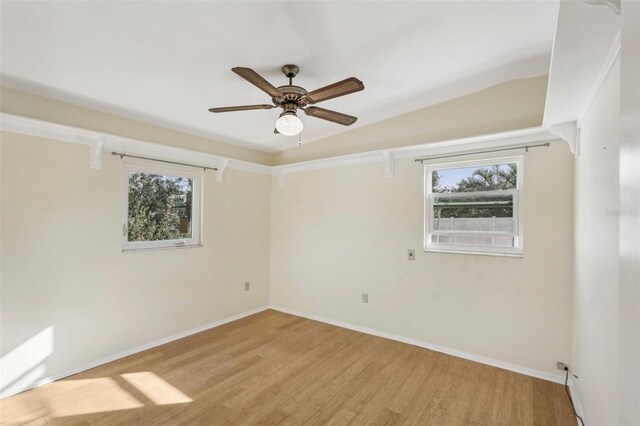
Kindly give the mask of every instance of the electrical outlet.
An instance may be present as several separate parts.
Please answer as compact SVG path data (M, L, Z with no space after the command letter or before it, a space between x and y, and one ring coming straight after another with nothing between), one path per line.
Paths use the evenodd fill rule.
M562 362L558 361L557 361L556 365L558 370L568 371L569 369L568 365Z
M408 249L408 260L415 260L415 249Z
M362 292L362 296L361 301L364 303L368 303L369 297L368 292Z
M250 289L250 282L248 281L244 283L244 291L249 291Z

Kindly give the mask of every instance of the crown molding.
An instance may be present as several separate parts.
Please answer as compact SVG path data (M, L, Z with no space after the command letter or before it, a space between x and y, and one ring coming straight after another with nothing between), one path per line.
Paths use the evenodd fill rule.
M386 176L390 178L394 176L394 160L433 155L455 153L466 153L473 154L475 151L494 148L517 147L524 146L533 142L557 140L558 136L543 127L534 127L510 131L448 140L374 151L365 152L275 166L271 167L273 174L277 175L282 187L285 174L313 170L340 167L371 163L384 163Z
M352 154L282 165L270 166L206 153L112 135L4 113L0 113L0 129L5 131L89 146L89 168L101 170L103 153L111 151L115 151L125 154L149 157L160 160L175 161L216 168L216 182L223 182L225 171L229 169L258 174L275 176L282 188L287 174L306 171L372 163L383 163L385 175L391 179L394 175L394 164L396 160L429 155L456 153L470 153L483 149L507 147L522 147L533 142L548 141L559 138L543 127L536 127L476 136Z
M161 160L176 161L209 167L218 168L216 180L222 182L225 170L230 169L266 175L271 175L271 167L266 165L180 148L102 133L59 124L4 113L0 113L0 129L5 131L90 146L90 157L89 166L93 169L101 169L103 152L116 151L124 154L151 157Z
M571 153L573 153L576 158L579 156L579 140L580 130L578 126L576 121L568 122L550 125L549 128L550 132L558 136L568 143L570 148Z

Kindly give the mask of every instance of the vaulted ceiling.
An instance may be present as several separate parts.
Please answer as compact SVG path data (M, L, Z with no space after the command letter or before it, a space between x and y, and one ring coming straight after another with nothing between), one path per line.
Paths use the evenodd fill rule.
M301 68L295 83L311 90L351 76L359 77L367 88L362 92L325 102L320 106L358 116L359 120L351 128L301 115L305 128L301 138L309 142L470 93L511 79L548 74L558 3L554 1L306 2L26 2L1 2L1 68L3 85L225 142L273 152L297 146L297 137L289 138L271 133L279 110L262 110L211 115L207 110L213 106L270 103L268 96L230 71L233 66L252 67L277 86L287 83L279 68L292 62Z

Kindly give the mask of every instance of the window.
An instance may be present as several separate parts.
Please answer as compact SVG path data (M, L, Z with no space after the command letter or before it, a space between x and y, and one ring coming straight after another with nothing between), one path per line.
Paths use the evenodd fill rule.
M522 213L522 191L523 157L512 157L487 160L425 165L425 250L509 255L518 256L522 255L523 232Z
M194 246L200 245L200 225L201 175L178 169L155 167L125 162L125 187L126 199L123 232L123 251L160 248Z

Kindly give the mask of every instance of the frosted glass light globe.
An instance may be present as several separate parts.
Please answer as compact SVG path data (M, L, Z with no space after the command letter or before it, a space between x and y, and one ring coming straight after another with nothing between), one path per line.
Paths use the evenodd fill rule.
M286 136L293 136L299 134L303 129L303 124L301 120L295 115L291 113L287 113L289 114L284 114L277 119L275 126L279 133Z

